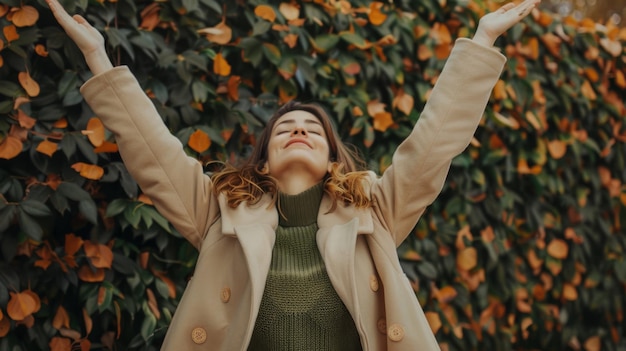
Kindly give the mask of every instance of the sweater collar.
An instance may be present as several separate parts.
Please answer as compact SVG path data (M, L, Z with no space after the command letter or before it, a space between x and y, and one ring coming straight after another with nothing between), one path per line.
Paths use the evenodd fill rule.
M279 225L284 227L303 226L316 223L319 210L319 208L324 191L324 182L321 182L316 185L296 195L290 195L282 193L279 193L278 203L279 211L283 215L279 215Z

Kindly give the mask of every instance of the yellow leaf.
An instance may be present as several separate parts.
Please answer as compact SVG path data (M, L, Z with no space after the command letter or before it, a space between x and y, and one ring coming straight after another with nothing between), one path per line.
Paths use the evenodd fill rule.
M372 100L367 103L367 111L370 116L375 116L376 114L385 112L385 107L387 106L383 103L376 100Z
M375 26L378 26L385 22L387 15L383 13L382 14L381 8L385 5L381 2L375 2L377 1L370 3L370 7L368 17L371 24Z
M435 335L442 326L442 322L439 313L430 311L424 313L433 333Z
M196 32L201 33L199 34L204 34L206 38L210 41L220 45L224 45L230 42L232 38L232 29L222 21L214 27L201 29Z
M207 150L211 146L211 141L208 135L204 131L197 129L190 137L188 143L189 147L195 151L201 153Z
M213 70L215 74L222 76L229 76L231 71L231 67L228 62L223 56L221 53L218 53L215 58L214 61Z
M27 94L32 97L38 96L40 92L40 87L38 83L34 80L32 78L28 72L20 72L18 75L18 80L23 88L24 88Z
M568 255L569 248L567 244L564 240L560 239L554 239L548 244L547 249L547 251L549 255L557 259L565 259Z
M457 255L457 266L461 269L468 271L474 268L477 264L477 250L473 247L467 247L459 252Z
M582 85L580 89L583 96L590 100L595 100L597 99L597 95L591 84L588 80L585 80Z
M513 117L507 117L498 112L494 112L494 115L497 121L510 128L514 130L520 129L520 125L518 121Z
M272 7L268 5L258 5L255 9L254 11L255 15L266 20L270 22L274 22L276 18L276 14Z
M104 169L98 165L94 165L81 162L77 162L79 163L75 163L70 167L76 171L80 173L81 176L87 179L96 180L101 179L104 174Z
M0 158L7 159L11 159L15 157L21 153L23 146L22 142L19 138L9 135L0 143Z
M36 151L44 154L50 157L57 151L58 146L59 145L46 139L41 142L37 145Z
M103 144L105 137L105 129L100 119L96 117L92 117L88 122L86 130L91 131L86 135L92 144L97 147L101 146Z
M16 27L22 27L31 26L35 24L39 18L39 14L36 8L26 5L13 12L12 18L12 22L14 23Z
M15 25L8 25L4 27L3 28L3 33L6 40L10 43L13 41L17 40L19 38L19 34L17 33L17 29Z
M279 5L279 9L280 13L284 16L287 21L290 21L298 19L300 15L300 10L298 6L291 3L288 3L284 2Z

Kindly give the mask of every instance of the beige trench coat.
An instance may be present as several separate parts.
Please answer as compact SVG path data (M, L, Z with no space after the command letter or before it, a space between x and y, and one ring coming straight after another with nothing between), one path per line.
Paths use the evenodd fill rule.
M393 157L393 165L378 179L372 172L369 184L369 194L375 205L365 210L339 206L333 213L326 213L330 205L329 198L323 198L319 212L317 242L332 284L353 318L364 350L440 350L415 295L399 264L396 248L408 235L427 206L432 203L442 188L452 159L467 147L482 116L492 90L503 68L505 57L497 50L480 46L468 39L459 39L413 132L398 148ZM241 205L235 209L228 208L224 197L213 193L211 183L198 161L185 155L180 143L163 124L154 107L127 68L118 67L90 79L82 88L82 93L96 114L115 135L125 164L142 189L153 201L158 210L200 251L193 278L189 283L176 310L163 345L162 350L246 350L254 327L268 272L278 219L276 208L268 205L269 196L254 206Z

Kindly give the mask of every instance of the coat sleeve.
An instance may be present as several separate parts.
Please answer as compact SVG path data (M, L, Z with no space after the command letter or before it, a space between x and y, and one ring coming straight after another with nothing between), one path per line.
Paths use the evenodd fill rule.
M150 197L159 212L187 239L198 249L212 221L218 217L218 207L216 197L212 192L210 179L204 172L202 166L197 160L186 155L179 140L167 129L156 109L127 67L120 66L98 75L86 82L81 88L81 92L92 109L114 135L125 165L144 193Z
M412 132L399 146L393 155L392 164L372 186L370 195L374 203L374 211L392 235L397 246L403 241L414 227L427 206L435 200L443 187L452 159L463 151L468 145L481 119L493 88L502 71L506 58L494 48L487 48L468 39L458 39Z

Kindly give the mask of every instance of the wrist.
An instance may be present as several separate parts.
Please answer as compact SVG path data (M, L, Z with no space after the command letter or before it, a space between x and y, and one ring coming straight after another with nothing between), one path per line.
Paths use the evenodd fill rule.
M103 49L100 49L84 55L87 64L91 72L95 75L102 73L114 67L113 66L106 53Z
M487 47L493 47L494 43L495 43L496 39L482 31L478 30L480 31L477 31L472 39L474 41L477 43Z

